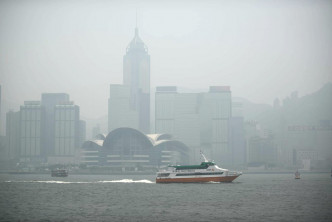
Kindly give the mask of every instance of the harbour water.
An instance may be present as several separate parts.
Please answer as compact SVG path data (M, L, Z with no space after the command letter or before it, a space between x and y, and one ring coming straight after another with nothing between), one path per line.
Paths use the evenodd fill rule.
M329 173L301 173L301 180L294 180L294 174L244 174L231 183L172 184L155 184L153 175L70 175L66 178L55 178L45 174L41 175L34 174L20 175L0 174L0 221L7 221L332 221L332 179Z

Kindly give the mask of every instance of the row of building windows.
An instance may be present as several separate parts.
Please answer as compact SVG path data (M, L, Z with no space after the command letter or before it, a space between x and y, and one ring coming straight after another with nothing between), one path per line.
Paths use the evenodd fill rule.
M63 109L57 108L55 111L55 118L56 122L58 120L63 120L74 121L77 115L76 116L75 110L76 112L75 107L71 107L73 108L61 108Z
M70 155L75 155L75 149L76 151L75 142L75 138L56 138L55 141L55 155L65 156Z
M21 155L24 156L40 156L41 154L41 150L40 145L41 143L40 138L21 138Z
M21 137L40 137L41 127L41 122L38 120L34 120L36 121L22 121L21 124Z
M74 137L75 135L75 121L56 121L55 124L55 136L56 138L61 137Z
M217 120L212 120L212 142L227 142L228 140L228 120L216 119Z
M39 107L35 107L37 108L22 108L20 114L21 112L21 120L26 121L24 120L31 121L37 120L40 121L41 119L41 108Z

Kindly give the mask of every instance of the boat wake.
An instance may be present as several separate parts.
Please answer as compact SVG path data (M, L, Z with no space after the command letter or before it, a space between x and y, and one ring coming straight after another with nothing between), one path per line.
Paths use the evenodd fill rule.
M210 182L206 182L204 183L215 184L220 184L222 182L208 181Z
M53 180L47 181L41 181L33 180L31 181L4 181L7 183L41 183L56 184L73 184L77 183L75 184L88 183L94 183L92 182L78 182L62 181L57 181Z
M156 183L148 180L139 180L125 179L121 179L123 180L119 180L101 181L56 181L58 180L40 181L35 180L27 181L4 181L7 183L39 183L56 184L89 184L108 183L145 183L149 184Z
M156 183L148 180L139 180L125 179L121 179L123 180L119 180L103 181L97 181L100 183L147 183L151 184L152 183Z

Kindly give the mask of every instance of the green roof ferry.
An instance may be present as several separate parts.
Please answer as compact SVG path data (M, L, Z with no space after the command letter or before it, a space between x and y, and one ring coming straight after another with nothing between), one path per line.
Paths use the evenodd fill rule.
M219 167L212 161L208 161L205 156L201 153L204 160L200 165L169 165L166 170L162 170L157 173L156 179L156 183L193 183L214 182L231 182L243 174L240 172L230 171L227 169L223 169Z

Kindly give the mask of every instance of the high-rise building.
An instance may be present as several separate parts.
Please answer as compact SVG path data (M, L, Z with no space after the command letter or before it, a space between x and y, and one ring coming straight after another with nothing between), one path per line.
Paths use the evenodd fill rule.
M6 133L7 139L8 157L12 160L31 164L36 166L41 163L58 164L78 163L79 148L85 139L85 124L79 120L79 107L69 100L69 95L62 93L44 93L41 101L25 101L21 107L19 112L7 112L7 119Z
M97 138L99 134L101 134L100 126L98 123L96 126L92 128L92 139L96 139Z
M109 132L116 128L127 126L137 129L145 133L149 133L150 129L150 58L147 47L138 35L138 27L135 30L135 36L126 49L126 53L123 58L123 85L111 85L110 88L109 111L109 124L108 128ZM120 106L116 105L120 102ZM120 96L120 99L115 97Z
M75 159L78 154L79 146L80 146L79 141L80 128L79 123L80 125L79 118L79 107L71 102L65 102L54 106L55 120L55 137L54 154L48 157L48 162L55 163L75 163Z
M110 90L109 105L108 112L109 116L108 121L108 130L111 131L117 128L124 127L128 127L136 129L140 128L139 127L139 121L138 112L131 107L130 102L130 87L126 85L114 84L110 84Z
M6 136L7 142L6 153L6 157L8 160L18 162L20 155L20 112L16 112L10 111L6 113Z
M239 116L234 116L231 118L230 125L230 141L232 153L232 164L239 166L239 165L242 166L246 165L247 161L245 160L247 160L246 155L247 157L246 148L246 143L244 127L244 118Z
M229 143L229 123L231 115L231 93L229 87L217 86L211 86L209 92L199 93L178 93L176 87L173 86L157 87L155 98L155 125L156 133L168 133L172 135L177 139L183 142L191 148L191 161L199 161L199 150L201 150L216 161L221 161L224 163L231 163L231 155Z
M134 39L131 41L126 50L126 54L123 59L123 84L130 87L130 102L131 108L138 112L139 120L139 124L138 129L145 133L149 133L150 129L150 57L148 54L148 48L140 38L138 34L138 29L136 26Z
M82 120L79 120L79 143L78 147L82 147L83 144L86 140L86 121Z
M45 154L42 148L42 135L44 111L39 101L25 101L23 106L20 107L20 158L22 162L43 162Z
M75 155L75 150L79 144L78 140L79 134L79 107L71 103L66 104L55 105L55 143L54 156L71 156Z
M63 104L64 103L69 102L69 95L65 93L43 93L42 96L41 100L41 104L44 108L45 112L45 120L43 134L43 147L45 147L48 156L49 155L54 155L55 153L55 136L54 138L55 132L55 117L54 119L55 111L55 106L59 104Z

